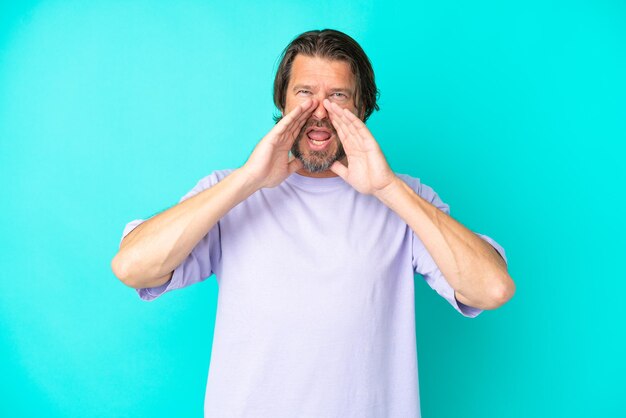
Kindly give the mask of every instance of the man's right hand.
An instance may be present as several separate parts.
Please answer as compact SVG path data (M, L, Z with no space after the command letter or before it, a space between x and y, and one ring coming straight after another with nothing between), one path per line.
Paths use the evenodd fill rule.
M282 118L256 146L246 162L240 170L245 173L256 189L275 187L284 181L289 175L303 167L301 160L293 158L289 161L289 152L295 140L309 117L317 106L317 99L307 99Z
M296 107L271 129L269 133L259 142L245 164L211 187L150 218L138 226L123 239L118 252L111 263L114 274L127 285L136 288L155 287L166 283L172 276L174 269L184 261L198 243L227 212L260 188L277 186L292 173L302 167L302 163L296 159L289 161L289 152L300 131L317 105L317 101L308 99ZM200 274L211 274L207 271Z

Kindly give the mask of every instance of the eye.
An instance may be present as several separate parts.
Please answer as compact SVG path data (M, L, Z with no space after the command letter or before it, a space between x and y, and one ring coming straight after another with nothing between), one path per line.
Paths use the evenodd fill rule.
M296 94L301 95L301 94L306 95L307 95L311 93L309 90L299 89L301 90L298 90Z
M347 98L347 95L343 93L339 92L336 92L331 95L332 96L335 98L343 100Z

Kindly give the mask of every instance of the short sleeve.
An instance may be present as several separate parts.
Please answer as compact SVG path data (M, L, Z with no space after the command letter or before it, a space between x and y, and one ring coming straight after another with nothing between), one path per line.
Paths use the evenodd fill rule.
M185 259L174 271L170 280L160 286L151 288L141 288L135 289L142 300L151 301L169 291L186 287L195 283L202 281L211 276L221 259L220 227L219 222L202 238ZM214 172L200 180L191 190L180 199L179 203L184 201L211 187L229 174L231 170L223 170ZM143 219L136 219L126 225L123 232L122 239L144 221Z
M430 287L451 304L458 312L467 317L473 318L479 315L482 311L481 309L465 305L456 299L453 288L448 282L418 236L412 231L412 259L414 272L421 275ZM450 214L449 205L443 202L434 190L430 187L421 183L419 179L404 175L399 176L419 195L427 201L445 213ZM476 233L480 237L492 245L503 258L506 263L506 256L503 248L488 236Z

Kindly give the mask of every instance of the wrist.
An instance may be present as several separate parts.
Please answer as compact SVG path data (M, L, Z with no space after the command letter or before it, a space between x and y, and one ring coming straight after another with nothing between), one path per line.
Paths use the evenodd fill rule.
M245 165L241 167L234 170L232 174L237 180L240 187L246 194L250 195L262 188L262 187L256 176L253 175Z
M374 192L373 195L377 198L383 203L387 204L393 200L393 196L397 195L401 191L403 186L407 186L406 185L403 180L394 174L392 180L388 184Z

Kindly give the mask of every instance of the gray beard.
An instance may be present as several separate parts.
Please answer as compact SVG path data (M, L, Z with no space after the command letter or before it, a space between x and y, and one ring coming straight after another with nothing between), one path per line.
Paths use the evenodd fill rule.
M291 149L291 153L302 162L305 169L312 173L319 173L328 170L333 163L344 158L346 154L340 141L338 143L337 149L335 153L331 155L330 151L318 151L310 150L307 156L304 156L300 148L300 144L302 140L307 140L306 135L303 130L298 136ZM336 134L335 132L335 138L337 138Z

